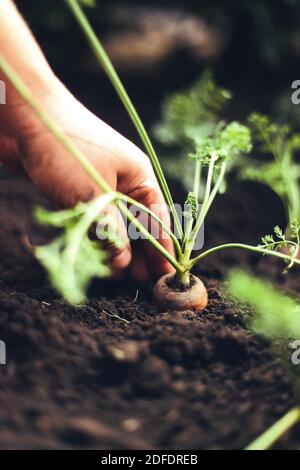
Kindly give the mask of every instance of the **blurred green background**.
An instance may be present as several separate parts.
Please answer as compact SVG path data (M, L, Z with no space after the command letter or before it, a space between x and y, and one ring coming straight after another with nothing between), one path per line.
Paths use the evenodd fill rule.
M129 1L99 0L97 7L86 9L88 15L107 48L144 120L150 125L159 119L162 98L170 92L187 86L196 79L207 66L212 68L219 84L233 90L235 96L230 112L232 117L242 118L254 109L279 115L283 120L288 119L298 126L298 108L290 104L291 82L299 77L300 53L300 0L284 0L270 1L254 0L198 1L194 0L180 1ZM96 63L63 0L18 0L17 4L29 23L55 71L77 96L97 114L130 137L135 138L132 128L110 85Z

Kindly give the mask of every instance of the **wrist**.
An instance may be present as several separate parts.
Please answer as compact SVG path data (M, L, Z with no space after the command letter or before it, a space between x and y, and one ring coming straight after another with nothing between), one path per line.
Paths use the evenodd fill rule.
M6 103L0 106L0 124L2 132L10 138L21 140L26 137L38 127L39 120L31 108L22 98L14 88L12 84L4 77L0 77L4 81L6 90ZM36 76L24 74L20 76L23 82L35 99L40 103L43 108L48 109L50 103L55 103L60 90L63 86L51 71L47 76L43 78Z

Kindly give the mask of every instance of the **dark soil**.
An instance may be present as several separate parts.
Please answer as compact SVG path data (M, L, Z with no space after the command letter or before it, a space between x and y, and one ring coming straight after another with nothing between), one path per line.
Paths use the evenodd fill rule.
M289 291L298 292L300 273L296 270L287 276L281 275L280 262L239 251L228 251L209 258L198 267L209 292L209 307L200 315L192 312L159 314L152 303L151 286L137 286L127 279L119 283L95 283L85 308L74 308L65 304L50 287L47 279L28 248L28 238L33 243L45 242L49 236L46 230L35 226L31 216L33 206L43 202L28 182L18 177L13 177L2 171L0 178L0 338L7 343L7 365L0 366L0 447L12 449L79 448L137 449L142 448L241 449L294 404L291 390L282 368L273 355L267 342L249 332L245 326L245 311L232 303L222 292L222 280L230 267L239 266L270 278ZM260 187L234 185L230 194L219 199L206 227L207 247L217 242L232 241L257 242L260 236L271 230L275 224L284 222L281 206L271 193ZM300 432L296 430L281 441L282 448L299 448Z
M191 289L195 284L196 279L191 276L190 277L189 284L185 286L177 281L176 277L172 277L171 279L167 279L166 284L168 287L174 291L181 292L185 292Z

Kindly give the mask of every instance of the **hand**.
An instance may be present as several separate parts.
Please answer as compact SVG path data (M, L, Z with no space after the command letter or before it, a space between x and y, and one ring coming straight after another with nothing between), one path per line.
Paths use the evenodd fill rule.
M76 100L56 78L51 85L51 90L37 87L33 92L44 108L49 112L105 179L113 190L118 190L148 207L155 205L159 208L159 216L170 225L168 211L148 157L132 143L95 116ZM5 120L0 118L5 124L0 135L0 161L8 167L23 169L38 189L60 207L72 207L79 201L87 201L97 196L101 191L73 158L51 134L27 106L17 96L14 95L13 103L8 103L5 107ZM152 274L156 277L174 270L172 266L145 240L145 248L132 254L129 242L124 249L111 251L111 264L118 273L128 266L132 259L131 267L134 277L143 282ZM164 237L159 240L169 252L173 253L172 240ZM123 221L117 209L112 207L121 232L125 231Z

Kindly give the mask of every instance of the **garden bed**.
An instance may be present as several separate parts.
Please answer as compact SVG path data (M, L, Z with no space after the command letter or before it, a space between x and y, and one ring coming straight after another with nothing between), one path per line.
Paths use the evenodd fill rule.
M46 229L37 227L29 215L35 205L44 203L26 179L13 176L1 169L0 180L0 337L7 344L7 365L0 367L0 448L82 448L137 449L141 448L241 449L293 406L292 393L280 365L273 356L267 341L248 332L243 321L247 312L232 303L222 292L222 279L229 268L237 265L269 278L289 291L297 293L300 283L300 270L296 269L286 276L281 274L282 263L246 252L229 251L210 257L197 267L209 291L209 306L203 313L158 313L152 302L152 285L138 286L127 277L118 283L100 282L92 286L90 299L84 308L71 307L59 299L29 250L28 237L32 243L40 243L49 239ZM284 225L283 212L276 198L261 186L234 185L229 194L219 198L208 219L206 230L206 246L228 240L255 243L277 223ZM283 448L298 448L300 432L298 428L279 442Z

